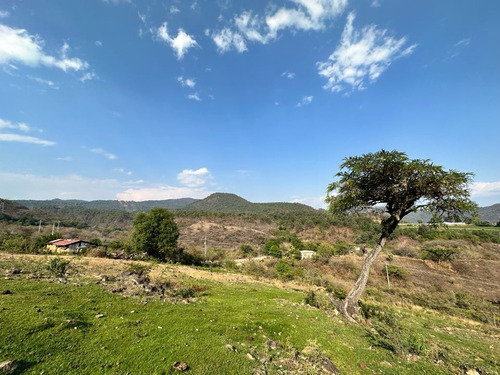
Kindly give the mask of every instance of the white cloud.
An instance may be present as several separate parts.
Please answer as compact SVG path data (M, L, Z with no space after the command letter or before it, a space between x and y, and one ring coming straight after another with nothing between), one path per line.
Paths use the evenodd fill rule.
M183 76L179 76L177 79L178 82L184 87L194 88L196 85L196 83L194 79L192 78L184 78Z
M290 0L295 5L292 7L284 7L278 8L268 7L273 11L267 11L265 15L254 14L252 11L245 11L233 18L231 28L227 27L215 32L211 35L220 53L226 52L232 49L242 52L247 50L246 41L266 44L273 40L277 39L280 31L287 29L295 31L321 30L325 28L328 21L341 14L347 6L348 0Z
M499 195L500 197L500 181L498 182L474 182L471 186L471 196L474 197L481 197L486 196Z
M170 12L171 14L175 14L180 12L179 8L175 7L177 6L172 5L170 8Z
M55 142L45 140L35 137L25 135L6 133L0 133L0 141L11 142L17 142L26 143L37 144L45 146L52 146L56 144Z
M101 47L103 45L102 41L96 40L94 44L99 47Z
M294 72L284 71L281 75L281 77L284 77L289 79L293 79L295 78L295 74Z
M31 130L30 126L25 123L18 123L16 124L6 120L0 118L0 129L8 129L19 130L24 132L28 132Z
M320 196L322 197L305 197L307 198L294 197L292 198L291 203L299 203L307 205L316 208L316 209L321 208L326 209L327 207L324 196Z
M59 86L54 82L50 80L46 80L39 77L33 77L29 76L27 77L42 85L48 86L50 88L57 90L59 89Z
M200 188L206 185L207 182L213 178L211 174L208 169L204 167L197 170L186 169L181 172L177 175L177 179L181 184L185 185L190 188Z
M108 152L101 148L94 148L90 150L91 152L102 155L111 160L117 159L117 156L114 154Z
M32 67L43 65L49 67L56 67L66 72L70 70L78 71L87 69L90 64L78 58L67 58L67 52L70 48L65 42L61 50L61 57L59 58L49 55L44 52L42 47L44 43L38 36L32 36L24 29L15 29L4 25L0 25L0 64L20 63Z
M194 38L186 33L182 28L179 27L177 37L173 38L169 35L166 22L164 22L156 31L155 37L159 40L166 42L174 51L176 53L178 60L182 59L189 49L198 46L198 44Z
M83 83L86 81L94 79L96 76L97 75L93 72L88 72L84 74L79 80Z
M246 52L247 48L245 40L241 34L234 32L228 28L223 28L222 30L212 33L211 36L213 40L217 47L218 52L221 53L227 52L234 48L238 53Z
M10 12L8 11L6 11L0 10L0 18L6 18L10 16Z
M120 193L116 194L116 199L124 201L135 201L158 200L188 198L202 199L211 194L210 191L193 189L186 187L178 187L165 185L165 186L137 189L128 189Z
M123 3L133 4L131 0L100 0L103 1L105 3L117 5Z
M403 50L407 38L396 39L388 35L387 30L379 29L373 25L367 26L360 30L356 30L352 25L355 18L354 13L350 13L342 35L340 44L334 52L329 56L328 61L318 63L319 74L329 80L323 88L336 92L340 92L349 88L353 90L364 90L367 84L375 81L390 65L397 58L411 54L417 45L412 45Z
M376 8L380 7L381 5L381 1L379 0L373 0L370 6Z
M310 104L313 100L314 97L312 96L304 96L301 100L301 101L297 103L297 107L299 107Z
M100 199L114 199L117 192L123 190L126 186L114 179L97 179L84 177L76 175L58 176L41 176L30 174L21 174L0 172L0 179L2 183L0 186L0 196L12 199L48 199L59 198L70 199L70 198L91 200Z
M189 94L187 97L188 99L197 101L201 101L201 99L198 93L192 93L194 94Z
M125 175L130 176L134 173L131 171L127 171L126 169L122 168L115 168L114 167L113 172L123 174L127 174Z
M56 160L59 161L71 161L74 159L70 156L66 156L64 157L57 157Z

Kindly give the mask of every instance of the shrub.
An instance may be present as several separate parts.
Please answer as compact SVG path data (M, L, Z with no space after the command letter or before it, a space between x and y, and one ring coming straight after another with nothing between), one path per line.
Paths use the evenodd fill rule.
M390 278L402 280L406 280L407 278L408 273L406 269L391 264L387 264L387 272ZM384 275L386 273L386 269L384 266L383 271Z
M352 245L347 242L342 240L338 240L335 244L334 247L336 256L337 255L344 255L350 253L353 249Z
M51 259L47 265L47 270L52 274L57 277L63 277L65 276L68 269L69 264L70 266L70 261L59 257L56 257Z
M319 304L316 297L316 293L315 292L311 290L306 295L304 300L305 304L318 308L319 308Z
M282 258L282 253L280 249L277 245L272 245L268 251L263 254L268 255L277 258Z
M255 253L255 251L251 245L247 244L241 244L239 248L239 252L240 252L242 256L246 257Z
M435 246L428 246L423 247L424 255L424 259L429 259L436 262L440 263L442 261L449 261L453 259L460 250L460 248L443 246L439 245Z
M132 263L127 267L127 271L140 277L147 278L152 268L148 265L137 263Z

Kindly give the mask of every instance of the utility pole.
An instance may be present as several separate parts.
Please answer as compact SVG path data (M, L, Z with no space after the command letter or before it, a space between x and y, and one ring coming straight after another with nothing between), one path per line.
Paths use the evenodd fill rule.
M39 224L38 233L42 232L41 231L41 225L42 221L40 218Z
M385 266L386 274L388 286L390 289L390 282L387 263L386 261Z
M53 223L52 229L52 233L50 234L54 235L55 227L55 223Z
M59 233L59 229L60 221L58 221L57 229L57 233Z
M204 243L204 256L206 260L207 257L207 239L205 236Z

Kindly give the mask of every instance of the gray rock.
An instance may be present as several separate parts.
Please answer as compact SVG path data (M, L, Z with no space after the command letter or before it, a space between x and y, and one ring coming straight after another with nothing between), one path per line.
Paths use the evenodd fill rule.
M8 372L12 371L17 368L17 361L13 360L14 361L8 360L0 363L0 372Z

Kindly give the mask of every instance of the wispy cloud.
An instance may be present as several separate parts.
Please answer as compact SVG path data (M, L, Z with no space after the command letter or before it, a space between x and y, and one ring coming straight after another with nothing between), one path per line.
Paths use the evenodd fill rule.
M84 177L78 175L50 176L44 176L29 174L8 173L0 172L0 179L2 183L0 187L0 196L12 199L51 199L55 198L70 199L84 199L88 200L103 199L114 199L118 193L129 186L114 179L99 179Z
M130 176L134 173L132 171L128 171L124 168L115 168L114 167L113 172L128 175L126 176Z
M24 132L28 132L31 130L30 126L25 123L13 123L7 120L1 119L0 117L0 129L4 129L19 130Z
M10 16L10 12L9 11L1 10L0 11L0 18L6 18Z
M281 74L281 77L284 77L290 79L294 79L295 77L295 73L293 72L286 71Z
M312 96L305 96L297 103L297 107L301 107L308 104L312 103L314 97Z
M194 79L192 78L184 78L183 76L179 76L177 79L178 82L184 87L194 88L196 85L196 83Z
M376 8L380 7L381 5L381 1L379 0L373 0L370 6Z
M27 77L38 83L44 86L57 90L59 89L59 86L54 82L50 80L43 79L39 77L33 77L29 76Z
M71 161L74 159L70 156L66 156L64 157L57 157L56 160L59 161Z
M117 156L114 154L108 152L101 148L94 148L90 150L90 151L96 154L98 154L102 155L108 159L112 160L117 159Z
M28 143L41 145L46 146L52 146L56 144L55 142L45 140L35 137L25 135L8 133L0 133L0 141L11 142L15 142Z
M201 101L201 99L198 93L195 93L187 95L187 98L191 100L200 101Z
M105 3L117 5L123 3L133 4L131 0L100 0Z
M95 45L99 47L103 46L103 45L102 41L98 40L97 39L94 43Z
M456 57L460 55L465 49L469 47L471 40L470 38L466 38L462 39L453 45L455 46L450 49L449 54L449 58L451 59Z
M171 14L175 14L180 12L179 8L175 7L177 6L172 5L170 8L170 10L169 10Z
M88 72L84 74L79 80L83 83L85 82L93 79L96 78L96 74L93 72Z
M55 57L48 54L43 51L44 42L37 36L32 36L24 29L16 29L4 25L0 25L0 64L20 63L32 67L40 66L55 67L60 69L66 72L70 70L77 71L84 70L90 67L88 63L78 58L69 58L67 54L70 45L64 43L60 53L60 57Z
M160 27L154 30L154 34L155 40L159 40L166 43L173 49L176 54L178 60L182 59L189 49L190 49L199 45L194 38L190 35L189 35L181 28L178 29L177 37L173 38L169 33L167 28L167 24L165 21Z
M267 8L269 9L264 15L256 14L251 11L245 11L237 15L232 19L231 24L219 30L211 32L210 34L220 53L224 53L233 49L239 52L243 52L247 50L247 42L255 42L265 44L277 39L280 32L287 29L295 31L321 30L325 28L327 21L332 19L341 14L347 6L348 0L293 0L294 7L281 7L277 9L271 6Z
M412 53L416 47L415 43L405 49L406 37L399 39L389 36L387 30L378 28L374 25L367 26L360 30L356 30L353 25L355 14L350 13L338 47L329 57L327 62L318 62L319 74L329 80L323 88L336 92L347 90L362 90L366 88L367 84L372 83L387 69L394 60Z

